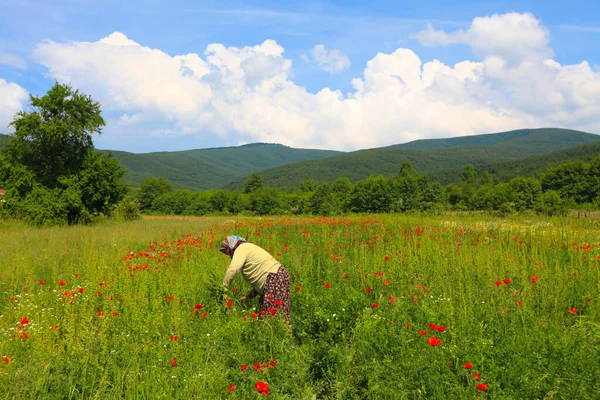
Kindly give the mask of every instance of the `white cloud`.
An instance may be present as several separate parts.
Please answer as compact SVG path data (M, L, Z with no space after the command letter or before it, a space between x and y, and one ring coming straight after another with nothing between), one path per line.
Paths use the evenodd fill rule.
M27 67L27 63L25 60L18 56L13 54L7 53L0 53L0 64L4 64L9 65L15 68L21 69L25 69Z
M473 20L468 30L458 30L448 33L444 31L434 29L430 24L424 30L411 36L426 46L445 46L460 43L468 44L479 57L497 56L512 64L517 64L524 61L534 59L538 60L547 58L552 56L552 50L548 47L549 39L549 33L531 13L509 13L501 15L497 14L487 17L478 17Z
M311 55L313 59L321 69L332 74L341 72L350 67L350 59L339 50L336 49L332 50L327 50L323 44L318 44L311 49ZM310 60L304 53L301 57L306 61Z
M120 119L111 122L105 131L126 132L143 131L150 135L197 135L200 139L216 134L229 143L276 142L297 147L313 147L348 150L389 145L419 138L459 136L527 127L557 126L600 132L600 73L585 62L572 65L562 65L541 55L551 54L544 28L528 14L508 15L477 18L467 32L469 43L486 57L480 61L464 61L452 66L436 60L424 63L411 49L400 48L389 54L380 53L368 62L361 77L352 80L353 91L346 94L326 88L312 94L293 81L291 60L284 58L284 50L276 41L268 40L258 45L239 48L211 43L203 54L169 55L160 50L142 46L117 32L97 42L39 43L33 55L47 67L52 77L72 84L101 102L103 109L120 113ZM532 32L533 38L514 46L514 54L509 54L510 46L493 37L500 23L512 23ZM524 48L535 49L535 55L526 54ZM517 40L506 36L509 44Z
M17 84L8 82L0 77L0 133L5 133L14 131L14 129L8 128L8 124L12 122L14 119L15 114L23 108L23 102L28 99L28 92L23 88Z

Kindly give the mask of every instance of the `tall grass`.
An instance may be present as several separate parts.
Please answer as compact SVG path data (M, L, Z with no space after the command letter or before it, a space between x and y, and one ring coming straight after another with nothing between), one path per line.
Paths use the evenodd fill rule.
M151 218L119 224L84 227L34 229L6 222L0 224L0 358L0 398L200 398L258 398L257 382L268 383L270 397L296 399L325 398L356 399L441 398L598 398L597 377L600 373L600 332L598 302L600 275L599 221L588 219L497 219L481 215L408 216L387 215L344 218L231 218L199 219ZM238 276L232 306L228 308L217 290L229 260L216 250L225 234L239 234L267 249L289 269L292 279L292 333L277 318L255 317L257 302L237 300L249 287Z

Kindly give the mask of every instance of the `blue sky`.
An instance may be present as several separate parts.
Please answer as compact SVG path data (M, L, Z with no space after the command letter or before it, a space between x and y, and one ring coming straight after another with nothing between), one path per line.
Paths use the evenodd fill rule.
M592 131L597 128L590 117L597 109L598 65L600 64L600 1L180 1L181 2L68 0L59 5L49 1L0 0L0 97L13 99L1 104L0 123L5 126L17 102L24 106L23 90L38 96L48 90L55 79L68 81L102 103L107 124L103 135L95 140L97 147L138 152L190 149L262 141L281 142L295 147L337 148L344 150L394 144L414 139L494 132L513 127L561 126ZM122 77L123 66L140 61L135 67L142 70L151 63L152 50L179 62L177 56L194 54L210 66L195 72L200 86L178 103L163 99L147 100L166 92L156 84L149 88L142 81L135 82L135 72ZM129 49L147 53L135 59L113 61L115 70L103 60L124 56L121 47L117 53L99 51L99 41L118 31L131 42ZM454 71L437 66L432 83L417 83L405 91L384 79L396 76L403 84L416 68L422 73L425 64L437 60ZM207 61L211 44L221 44L227 54L222 57L238 57L225 67ZM188 85L174 82L182 77L163 73L159 67L143 81L154 80L169 87L185 87ZM257 78L265 87L259 90L248 83L249 71L245 69L244 59L266 74ZM122 94L118 82L107 83L107 77L119 77L131 85ZM432 109L439 110L439 119L449 120L447 129L426 121L438 116ZM455 72L455 63L480 63L470 67L470 72ZM552 104L532 105L531 100L541 97L556 98ZM509 36L511 24L529 24L529 28ZM236 51L272 40L281 51L270 45L246 51ZM547 59L565 68L539 71L531 67L550 68ZM242 74L245 84L231 83L230 76ZM568 86L574 80L565 75L574 74L584 80L575 86ZM543 74L550 83L527 84ZM358 90L352 80L361 79L366 89ZM499 59L507 61L501 72L495 71ZM407 110L402 119L395 116L395 110ZM74 43L91 43L84 51ZM412 62L413 53L420 61L421 69ZM517 48L521 55L510 55L508 49ZM587 61L588 68L569 68ZM434 82L457 80L442 87ZM408 49L411 53L395 54L398 49ZM325 87L337 96L321 93ZM108 40L116 52L115 40ZM231 99L230 93L244 93ZM78 61L70 65L75 53ZM378 54L396 56L376 58ZM367 70L376 72L367 78Z

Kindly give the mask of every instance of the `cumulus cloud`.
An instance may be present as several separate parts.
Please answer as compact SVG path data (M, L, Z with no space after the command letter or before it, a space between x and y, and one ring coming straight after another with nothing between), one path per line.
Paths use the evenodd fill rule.
M339 50L336 49L332 50L327 50L323 44L318 44L312 48L310 53L312 58L322 70L329 72L331 74L341 72L350 67L350 59ZM302 58L306 61L310 60L306 54L302 54Z
M9 123L13 121L15 114L23 108L23 104L28 98L28 92L16 83L12 83L0 78L0 133L6 133L14 130L8 128Z
M366 64L362 76L353 79L351 93L325 88L313 94L293 81L291 60L285 58L283 48L271 39L257 45L239 48L210 44L203 54L170 55L160 50L143 46L117 32L96 42L57 43L50 41L38 44L33 55L46 67L53 78L71 83L101 102L104 109L120 113L121 117L111 122L105 131L129 132L138 129L153 135L196 135L200 138L216 134L229 143L276 142L292 146L350 150L388 145L420 138L460 136L527 127L557 126L600 132L600 73L585 62L572 65L561 65L547 56L551 54L544 28L529 13L477 18L466 32L468 43L485 57L479 61L464 61L451 66L436 60L424 62L410 49L400 48L389 54L379 53ZM512 36L505 36L507 43L503 43L491 33L500 31L505 22L538 33L518 46ZM449 43L463 37L453 31L435 43ZM535 49L535 56L525 52L526 48Z
M508 13L474 18L468 30L458 30L448 33L441 30L435 30L432 25L427 25L425 29L411 36L426 46L445 46L460 43L468 44L477 55L484 58L490 56L497 56L512 64L517 64L524 61L533 59L538 60L552 57L552 51L549 47L549 33L531 13Z
M25 60L18 56L13 54L7 53L0 53L0 64L4 64L9 65L15 68L21 69L25 69L27 67L27 63Z

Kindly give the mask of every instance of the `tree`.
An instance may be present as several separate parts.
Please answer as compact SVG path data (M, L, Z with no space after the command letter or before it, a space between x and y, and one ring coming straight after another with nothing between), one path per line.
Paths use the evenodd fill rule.
M100 134L104 121L100 113L100 104L69 86L56 83L45 96L30 96L30 111L19 111L11 124L16 131L0 155L0 180L7 191L6 202L3 213L17 217L21 217L36 225L89 222L94 215L110 213L114 205L124 197L126 189L121 179L125 171L111 155L96 152L93 146L92 134Z
M140 202L140 209L144 211L149 210L151 207L153 202L156 198L173 190L172 184L166 179L161 177L162 178L148 178L143 181L140 185L140 189L138 193L138 197Z
M249 178L244 182L244 193L248 194L253 192L263 187L263 180L261 175L257 172L256 172L252 174L251 174Z

